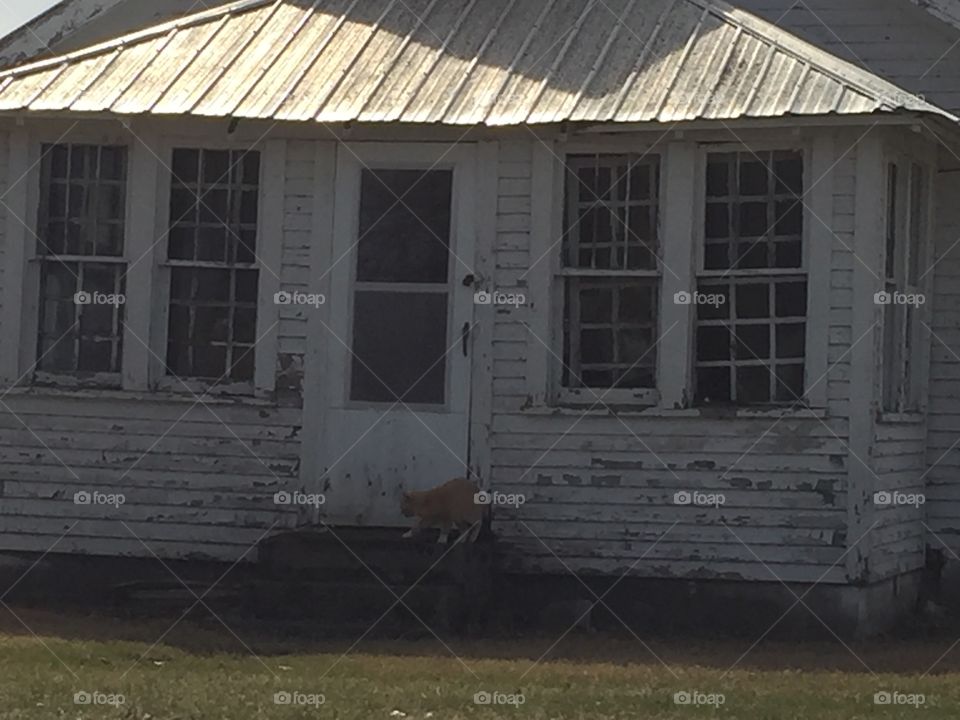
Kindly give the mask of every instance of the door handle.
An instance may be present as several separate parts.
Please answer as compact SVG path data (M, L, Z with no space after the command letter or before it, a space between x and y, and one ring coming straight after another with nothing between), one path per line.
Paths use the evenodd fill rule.
M470 322L464 322L462 329L461 337L462 343L462 352L464 357L467 357L468 353L468 346L471 329Z

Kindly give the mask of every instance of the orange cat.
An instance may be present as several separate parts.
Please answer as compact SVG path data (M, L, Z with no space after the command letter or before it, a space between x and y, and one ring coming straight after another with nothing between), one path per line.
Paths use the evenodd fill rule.
M463 478L456 478L430 490L404 492L401 502L401 511L405 517L417 516L417 524L402 536L406 538L413 537L423 529L433 527L440 527L439 543L446 543L451 529L456 526L462 533L457 541L473 542L477 539L487 506L476 501L476 496L479 491L475 483Z

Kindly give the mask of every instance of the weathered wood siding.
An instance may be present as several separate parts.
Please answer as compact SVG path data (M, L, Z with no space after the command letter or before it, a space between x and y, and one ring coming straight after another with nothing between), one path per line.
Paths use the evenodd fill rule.
M43 552L56 545L55 551L118 555L149 555L151 551L163 557L189 557L238 558L275 523L281 526L292 520L273 501L274 492L291 489L299 464L299 412L295 409L244 406L207 400L203 406L192 399L131 398L86 396L23 395L15 392L5 396L0 428L0 549ZM74 504L75 492L123 493L126 502L120 508Z
M960 538L960 411L960 249L956 245L960 232L960 175L950 171L939 175L935 215L939 228L936 238L934 281L930 375L929 389L926 491L927 495L926 514L928 524L938 537L928 537L928 545L941 548L940 540L955 548Z
M491 484L499 491L525 494L526 502L518 512L500 512L494 525L509 550L512 568L562 573L569 569L670 577L686 577L841 582L846 578L843 563L837 563L847 546L846 441L848 434L852 288L852 248L855 151L847 151L856 138L841 132L835 143L838 162L833 172L834 199L832 224L835 234L829 283L830 297L828 399L826 418L685 417L685 411L615 415L601 407L590 413L531 405L529 394L528 328L535 312L547 312L543 306L498 311L495 324ZM495 285L502 291L525 290L524 271L534 260L529 251L533 191L543 180L533 180L533 141L501 144ZM673 494L681 489L725 494L727 503L718 510L674 505Z
M9 147L9 134L5 132L0 132L0 199L6 199L9 188L8 169ZM2 316L2 311L5 265L4 259L6 248L6 226L8 213L6 204L0 200L0 316ZM0 352L11 351L10 347L0 337Z
M939 20L923 9L906 0L807 0L803 3L792 0L735 0L732 4L762 17L839 57L861 66L912 92L924 95L930 101L954 111L960 108L960 56L956 52L955 45L960 38L960 30Z
M923 494L926 456L926 422L878 422L875 427L871 462L876 475L878 492L898 492L903 496ZM923 524L928 508L923 503L911 505L903 504L879 505L876 510L877 525L872 532L873 537L870 570L870 579L877 579L921 568L924 563L924 542L925 532Z

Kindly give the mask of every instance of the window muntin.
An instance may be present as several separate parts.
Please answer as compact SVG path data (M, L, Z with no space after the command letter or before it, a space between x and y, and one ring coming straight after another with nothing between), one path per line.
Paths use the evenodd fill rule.
M803 153L795 151L751 152L709 153L706 162L703 260L696 287L701 297L720 298L715 304L697 304L695 347L696 403L701 404L763 405L796 402L804 393L807 284L803 263L804 214L802 201L804 166Z
M169 314L166 364L168 375L214 381L252 382L254 377L254 351L256 340L259 271L256 258L260 189L260 155L257 151L178 148L173 150L168 243L168 263L170 270Z
M41 149L37 255L40 262L40 284L37 365L38 373L81 375L120 373L122 361L124 294L126 267L124 248L126 204L127 147L119 146L62 143L43 145Z
M660 157L654 156L594 154L568 156L566 164L566 220L561 271L564 295L562 387L571 389L650 390L656 388L656 345L660 280L659 259L659 205Z

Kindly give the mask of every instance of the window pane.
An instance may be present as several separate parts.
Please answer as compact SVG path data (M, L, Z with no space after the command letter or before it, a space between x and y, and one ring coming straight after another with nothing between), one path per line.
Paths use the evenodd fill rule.
M254 347L257 337L256 319L259 271L250 267L256 263L257 221L259 214L259 153L251 150L218 150L178 148L173 151L172 164L168 257L182 264L171 269L167 359L167 373L185 378L200 378L217 381L251 381L254 376ZM204 267L188 267L182 263L204 263Z
M445 400L447 337L447 293L422 293L357 291L354 297L353 336L353 353L350 398L355 401L394 403L398 398L407 403L443 404Z
M732 279L722 283L715 279L702 281L699 288L701 296L723 296L734 300L714 309L698 308L696 336L696 401L701 404L730 402L741 405L775 402L792 402L802 395L806 333L806 281L795 277L759 279L753 277ZM794 394L784 391L783 381ZM775 298L775 306L771 306L770 298Z
M179 148L173 151L173 172L171 180L170 217L171 231L168 244L168 257L172 260L192 260L230 264L255 262L259 191L258 181L259 153L255 151L216 151Z
M38 341L39 362L37 366L40 371L78 374L119 373L122 354L123 316L124 305L121 296L125 293L123 277L126 265L101 263L89 261L65 263L47 258L41 265L40 326Z
M450 261L451 211L453 172L448 170L366 170L362 172L357 267L357 280L363 282L431 283L447 283Z
M909 236L909 261L908 282L911 287L917 287L922 270L924 245L923 238L926 222L926 205L927 201L926 174L923 168L917 164L913 164L911 171L911 192Z
M896 264L899 204L898 192L899 188L898 177L898 168L896 164L889 164L887 175L887 211L886 234L885 263L885 277L889 280L896 280Z
M256 338L256 292L251 293L247 286L256 284L257 270L248 270L176 267L171 269L170 309L168 331L167 368L169 374L184 378L201 378L221 381L228 377L236 381L249 381L253 379L252 351Z
M621 155L572 155L567 157L566 222L563 251L564 263L568 267L610 270L656 269L658 253L658 210L659 158L655 156Z
M564 340L564 368L563 382L565 387L618 388L654 388L656 359L655 353L658 279L652 278L606 279L568 278Z
M704 256L705 269L797 268L802 266L803 205L802 201L803 155L793 151L756 152L708 154L706 177L705 237L707 241Z
M37 253L42 256L60 254L118 256L123 255L125 210L127 148L120 146L105 146L60 144L42 146Z

